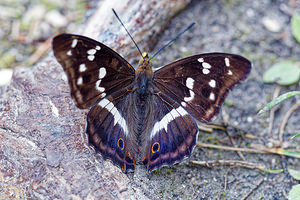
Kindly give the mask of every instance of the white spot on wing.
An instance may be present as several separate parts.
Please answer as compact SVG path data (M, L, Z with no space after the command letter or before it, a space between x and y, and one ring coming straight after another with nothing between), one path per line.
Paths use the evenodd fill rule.
M106 73L106 69L103 67L102 66L99 70L99 79L101 79L105 77Z
M211 67L212 66L208 63L207 62L203 62L202 66L205 68L210 69Z
M100 92L104 92L105 90L105 88L104 87L100 87L101 80L98 80L96 83L96 89Z
M199 62L204 62L204 59L203 58L199 58L198 61Z
M195 93L191 90L189 90L190 94L190 97L184 97L184 101L188 102L193 100L195 95Z
M89 55L88 58L88 60L93 61L95 57L94 55Z
M97 86L96 89L101 92L104 92L106 90L104 89L106 88Z
M183 101L182 103L181 101L181 105L185 107L188 105Z
M211 72L207 69L205 68L202 70L203 74L209 74Z
M212 79L211 79L209 83L209 85L213 88L217 87L216 86L216 81Z
M87 51L88 54L93 55L96 53L96 49L91 49Z
M230 70L229 69L227 74L229 75L232 75L232 71Z
M67 53L67 55L71 56L72 55L72 51L70 49Z
M215 94L211 92L209 98L210 100L214 101L215 99Z
M81 77L80 76L77 80L77 85L81 85L83 82L83 78Z
M106 93L103 93L100 95L102 99L104 97L106 96Z
M225 60L225 64L228 68L230 66L230 62L228 58L227 57L223 60Z
M189 89L193 89L194 83L194 79L189 77L186 79L186 85Z
M163 129L164 127L165 131L167 131L167 127L169 123L170 122L176 118L178 117L182 117L188 114L184 109L184 108L180 106L179 108L173 109L168 113L159 121L155 123L150 135L151 139L162 129Z
M79 69L80 73L81 72L87 71L85 70L87 69L85 64L80 64Z
M101 80L98 80L96 83L96 87L99 86L100 86Z
M113 115L114 119L114 125L119 124L124 131L126 137L128 134L128 128L127 124L125 120L121 115L120 113L114 105L113 103L108 100L109 99L104 98L97 104L103 108L107 109L110 113L111 114Z
M76 47L78 40L77 39L73 39L71 47L74 48Z
M102 48L100 46L96 46L95 48L96 50L100 50Z

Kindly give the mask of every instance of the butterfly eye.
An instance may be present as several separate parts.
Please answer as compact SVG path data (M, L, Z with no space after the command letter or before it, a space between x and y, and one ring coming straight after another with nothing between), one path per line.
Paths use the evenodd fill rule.
M152 146L152 153L156 153L160 150L160 146L158 142L155 142Z
M119 138L117 143L118 147L122 150L124 150L124 140L121 138Z

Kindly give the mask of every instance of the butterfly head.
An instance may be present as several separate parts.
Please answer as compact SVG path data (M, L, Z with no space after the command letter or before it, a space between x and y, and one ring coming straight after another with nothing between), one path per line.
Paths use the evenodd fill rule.
M146 73L149 78L152 77L153 73L152 66L151 68L152 64L152 63L149 59L148 53L144 52L143 51L141 59L139 60L139 64L138 68L136 72L137 74Z
M142 56L139 61L139 65L146 64L151 66L152 64L152 63L149 59L148 53L147 52L143 52L142 55Z

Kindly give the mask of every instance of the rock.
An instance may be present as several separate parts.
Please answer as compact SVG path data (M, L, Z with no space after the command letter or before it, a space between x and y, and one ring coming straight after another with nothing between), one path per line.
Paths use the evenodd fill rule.
M0 86L3 86L7 84L11 81L12 73L13 75L13 70L11 69L0 69Z
M27 24L27 23L31 23L31 21L39 21L45 16L46 10L45 6L40 4L36 4L38 5L33 6L29 9L27 11L23 16L23 17L22 21Z
M281 29L281 24L275 19L270 18L268 17L264 17L262 20L263 25L270 31L273 32L279 32Z
M52 10L48 12L47 13L45 17L46 21L53 26L58 28L63 27L67 25L68 21L65 16L64 16L56 10Z

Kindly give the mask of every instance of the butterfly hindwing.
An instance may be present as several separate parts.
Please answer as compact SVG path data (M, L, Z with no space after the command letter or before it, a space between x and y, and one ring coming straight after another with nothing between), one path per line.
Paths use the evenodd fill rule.
M71 96L75 101L78 108L88 108L100 99L113 93L129 85L133 82L135 75L135 71L127 61L111 49L103 44L89 38L83 36L68 34L62 34L55 37L52 42L53 46L54 54L58 61L62 66L67 75L71 91Z
M210 121L219 111L230 89L232 89L234 85L245 79L249 73L251 68L251 63L246 59L238 55L221 53L210 53L206 54L201 54L185 58L170 64L154 72L154 82L160 92L171 98L186 109L191 115L199 121L204 123Z
M158 92L153 99L154 107L156 108L154 125L150 132L149 137L144 155L143 163L147 169L147 173L166 165L170 166L182 160L186 157L190 156L194 147L196 143L198 129L196 124L192 118L182 106L163 94Z
M96 151L101 153L104 158L109 159L115 164L119 166L124 172L134 170L135 160L133 156L135 155L130 147L135 146L130 142L134 141L130 132L129 131L129 125L127 119L128 114L125 105L127 105L130 97L131 93L124 89L100 100L97 104L93 106L89 112L87 119L87 124L86 131L88 138L89 143L93 145Z

